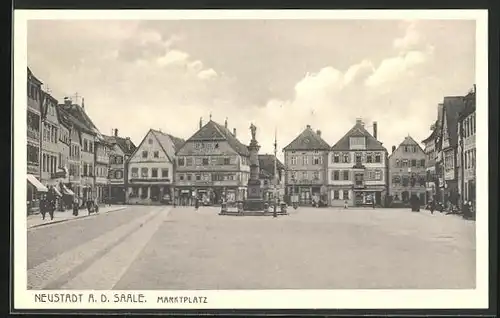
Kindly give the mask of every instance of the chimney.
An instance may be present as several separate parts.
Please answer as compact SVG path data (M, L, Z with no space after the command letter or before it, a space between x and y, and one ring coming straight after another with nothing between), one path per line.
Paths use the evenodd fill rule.
M199 124L199 129L203 128L202 127L202 117L200 117Z
M126 144L129 151L131 148L131 144L130 137L126 137Z
M308 124L306 127L308 129L312 128L310 127L312 126Z
M118 129L114 129L114 136L117 137L118 137Z
M228 119L226 116L225 123L225 127L227 130L228 126Z
M377 123L375 120L373 123L373 136L376 140L377 138Z
M319 137L321 137L321 130L317 130L316 132Z
M236 138L236 128L233 128L233 134Z
M362 119L363 118L356 118L356 125L362 125L363 126L364 125Z
M68 97L64 97L64 105L70 105L72 104L72 100Z
M396 146L392 146L392 153L396 150Z

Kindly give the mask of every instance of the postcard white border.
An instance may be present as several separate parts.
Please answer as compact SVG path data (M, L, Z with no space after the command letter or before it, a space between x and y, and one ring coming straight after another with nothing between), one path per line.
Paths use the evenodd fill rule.
M15 167L13 184L15 193L14 230L15 250L14 261L15 271L13 291L15 309L221 309L253 308L264 309L278 308L285 309L334 308L338 309L387 308L434 308L488 308L488 156L488 50L488 16L486 10L287 10L83 10L14 10L14 17L14 137L14 157ZM479 154L484 154L477 157L477 208L478 212L476 222L476 289L466 290L300 290L186 291L141 291L148 298L148 303L131 305L108 303L65 303L51 304L34 302L36 291L27 291L26 218L25 198L26 194L26 158L26 124L27 32L27 21L31 19L128 20L210 19L378 19L407 20L430 19L461 19L476 20L476 41L477 131L476 145ZM155 302L158 296L200 296L207 297L208 304L167 304ZM99 295L100 291L70 291L74 293L82 293L86 298L91 293ZM102 292L110 297L119 290Z

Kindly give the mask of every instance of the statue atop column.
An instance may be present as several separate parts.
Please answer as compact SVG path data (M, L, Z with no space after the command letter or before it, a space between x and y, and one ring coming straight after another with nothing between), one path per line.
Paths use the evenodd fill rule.
M257 127L252 123L250 127L252 138L252 140L256 140L255 137L256 137L256 133Z

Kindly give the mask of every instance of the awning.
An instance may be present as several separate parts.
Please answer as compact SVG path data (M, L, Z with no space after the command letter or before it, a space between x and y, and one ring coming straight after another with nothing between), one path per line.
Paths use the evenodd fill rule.
M62 197L62 195L59 190L55 187L51 188L53 189L57 196Z
M63 184L63 186L62 184L64 194L68 195L73 196L75 195L73 191L69 189Z
M27 175L27 180L36 188L38 192L48 192L48 188L43 185L34 175L28 174Z

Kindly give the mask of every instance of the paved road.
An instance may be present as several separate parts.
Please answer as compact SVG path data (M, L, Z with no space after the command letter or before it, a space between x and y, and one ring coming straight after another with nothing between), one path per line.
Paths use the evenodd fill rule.
M475 288L475 223L453 216L431 215L427 212L413 213L406 209L323 209L301 208L279 218L218 216L218 209L205 207L196 212L193 208L149 207L133 206L122 212L88 218L28 231L28 286L34 289L149 289L273 289L408 288Z

